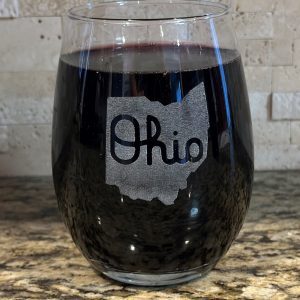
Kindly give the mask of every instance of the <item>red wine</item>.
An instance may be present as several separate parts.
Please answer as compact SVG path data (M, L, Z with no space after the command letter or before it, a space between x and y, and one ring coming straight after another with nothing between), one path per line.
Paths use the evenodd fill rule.
M53 174L60 210L76 244L95 268L101 271L110 270L156 274L185 271L201 267L205 270L213 267L226 252L241 228L250 200L253 176L253 154L252 133L247 92L240 56L237 51L222 49L218 50L197 45L158 45L133 45L101 48L62 55L59 67L54 112L53 135Z

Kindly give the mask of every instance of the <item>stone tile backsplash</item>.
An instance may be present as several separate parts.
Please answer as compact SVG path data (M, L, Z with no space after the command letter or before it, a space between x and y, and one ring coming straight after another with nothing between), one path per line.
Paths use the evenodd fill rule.
M61 43L61 26L59 16L67 11L72 6L87 2L82 0L0 0L0 176L31 175L51 175L51 123L56 71ZM253 124L256 157L255 162L257 170L288 169L300 169L300 0L232 0L235 19L235 25L241 53L243 58L249 93Z

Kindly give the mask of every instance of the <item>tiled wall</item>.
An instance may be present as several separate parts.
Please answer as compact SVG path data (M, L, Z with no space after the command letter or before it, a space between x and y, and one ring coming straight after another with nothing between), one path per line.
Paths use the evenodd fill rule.
M69 7L84 1L76 0L0 0L0 71L0 175L44 175L51 173L50 163L51 121L55 76L61 41L61 29L59 15ZM273 169L293 169L300 168L300 0L234 0L235 25L245 66L245 70L249 89L255 139L256 161L256 170Z

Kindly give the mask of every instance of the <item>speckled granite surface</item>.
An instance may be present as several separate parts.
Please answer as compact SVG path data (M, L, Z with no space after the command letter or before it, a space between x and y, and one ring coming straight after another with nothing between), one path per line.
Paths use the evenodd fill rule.
M245 224L236 242L210 275L204 279L175 287L150 289L122 285L97 276L74 245L58 214L51 178L30 178L0 179L0 299L195 299L300 299L300 172L257 173L256 176L252 204Z

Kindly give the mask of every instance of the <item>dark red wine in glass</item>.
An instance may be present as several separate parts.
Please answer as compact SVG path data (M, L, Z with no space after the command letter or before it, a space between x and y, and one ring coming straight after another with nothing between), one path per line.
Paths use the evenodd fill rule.
M250 201L253 177L253 151L252 132L247 91L240 54L232 43L231 48L220 46L215 23L200 17L201 26L208 26L211 38L209 43L195 40L175 42L169 40L136 42L128 42L87 45L83 43L82 49L63 51L60 60L55 98L53 132L53 175L60 211L76 245L95 269L116 280L141 285L164 285L182 282L199 277L209 272L227 251L241 229ZM70 12L68 23L85 22L89 32L91 24L104 27L102 18L81 17L88 8L80 7ZM145 26L158 26L159 20L135 20ZM205 9L225 9L223 6L206 5ZM228 18L225 11L219 18ZM201 5L193 2L196 10ZM96 6L94 13L99 13ZM120 26L117 21L113 26ZM97 30L93 27L91 34Z

